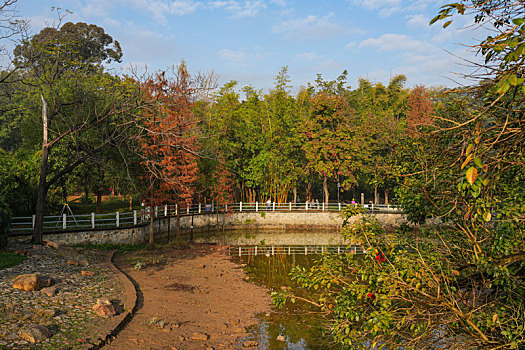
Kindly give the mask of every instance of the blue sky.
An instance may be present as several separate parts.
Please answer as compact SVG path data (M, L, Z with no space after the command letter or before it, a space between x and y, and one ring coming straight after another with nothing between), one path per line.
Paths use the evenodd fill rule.
M374 82L388 83L391 76L402 73L408 77L408 87L418 84L454 86L459 77L454 73L471 71L457 56L474 59L474 53L461 44L472 44L483 36L483 30L473 28L471 17L460 18L444 30L440 24L428 25L429 20L436 15L444 1L420 0L336 0L332 1L288 0L19 0L18 8L21 16L30 19L32 32L36 33L46 26L56 24L57 15L50 10L52 6L73 11L64 21L93 23L104 28L107 33L120 42L124 52L123 61L119 68L137 67L142 71L146 65L149 71L155 71L179 63L183 58L192 72L215 73L221 85L231 80L238 81L240 87L248 84L266 91L272 87L275 76L282 66L288 66L294 90L315 80L318 72L327 80L335 79L345 68L349 73L349 85L355 88L358 78L366 78Z

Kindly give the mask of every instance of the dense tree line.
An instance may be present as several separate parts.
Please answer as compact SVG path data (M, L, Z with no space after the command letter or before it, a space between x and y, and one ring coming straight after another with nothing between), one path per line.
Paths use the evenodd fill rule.
M356 199L364 191L377 203L397 200L413 223L422 223L429 218L439 218L444 226L414 232L407 226L387 233L371 218L362 215L355 226L345 228L345 236L366 247L367 255L359 260L350 255L324 258L309 271L296 269L293 274L302 287L314 289L314 302L330 320L332 334L339 343L358 348L364 344L398 346L402 348L447 347L456 343L481 348L524 348L525 257L524 100L525 19L522 1L467 1L445 5L433 21L448 26L455 16L473 14L477 23L492 26L495 32L476 46L485 60L476 84L463 89L407 88L404 75L394 76L387 85L360 79L356 87L348 87L346 70L334 80L324 80L321 75L293 95L286 66L277 73L273 88L265 92L252 86L238 87L234 80L217 89L211 76L190 75L184 62L170 70L147 77L116 76L105 69L104 63L120 60L123 54L119 44L95 24L66 23L58 28L47 28L23 41L15 48L13 65L0 71L0 244L4 243L9 215L38 214L33 241L42 241L42 215L53 211L73 193L83 193L86 201L94 195L99 203L110 187L122 194L138 196L149 205L172 203L183 205L206 201L225 203L233 201L251 202ZM278 304L294 297L286 291L274 295ZM350 207L347 217L360 213L360 207Z

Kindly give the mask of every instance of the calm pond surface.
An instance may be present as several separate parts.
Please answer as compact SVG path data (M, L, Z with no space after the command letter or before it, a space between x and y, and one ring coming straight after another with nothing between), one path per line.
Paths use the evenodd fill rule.
M258 341L260 349L292 349L296 350L307 349L337 349L341 347L335 345L329 334L325 334L322 324L327 322L317 311L305 302L298 301L294 304L288 303L281 310L274 307L269 316L259 315L259 323L250 330L251 335L246 339ZM292 287L297 295L306 296L306 291L296 286L295 282L290 279L289 272L293 266L311 267L314 261L319 259L320 255L277 255L273 256L260 255L256 256L231 257L237 263L246 264L245 270L252 280L259 285L278 291L282 285ZM277 340L278 335L284 336L285 342Z

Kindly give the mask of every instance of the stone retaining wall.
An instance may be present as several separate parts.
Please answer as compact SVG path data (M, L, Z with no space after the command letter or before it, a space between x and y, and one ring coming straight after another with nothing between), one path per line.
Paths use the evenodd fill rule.
M224 225L224 230L244 230L240 233L230 232L226 235L228 244L259 244L262 240L266 244L317 244L321 245L330 244L343 244L341 236L336 233L340 230L343 221L338 212L303 212L236 212L232 214L202 214L193 216L194 239L199 242L217 242L216 224ZM63 244L84 244L88 243L97 244L138 244L148 240L150 226L148 222L136 226L119 228L52 232L44 233L44 239L59 242ZM159 218L154 221L154 234L156 239L165 238L169 235L174 238L176 230L176 217L168 218ZM387 213L383 214L374 214L383 226L397 226L406 221L403 214L395 213ZM192 215L185 215L180 217L180 223L181 229L187 237L192 225ZM288 230L312 231L312 234L303 236L284 234ZM266 232L257 232L262 229L266 231L271 230L280 232L280 234L273 234Z

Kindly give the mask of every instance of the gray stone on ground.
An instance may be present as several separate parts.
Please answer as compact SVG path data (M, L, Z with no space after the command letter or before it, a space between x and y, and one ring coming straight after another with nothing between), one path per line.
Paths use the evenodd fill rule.
M13 281L12 287L18 289L26 291L31 291L38 290L44 287L48 287L54 284L53 280L51 278L43 276L42 275L33 273L34 274L28 274L18 275Z
M20 333L20 338L34 344L35 343L40 342L52 336L52 333L46 326L42 325L35 325L37 326L32 326L25 330Z

